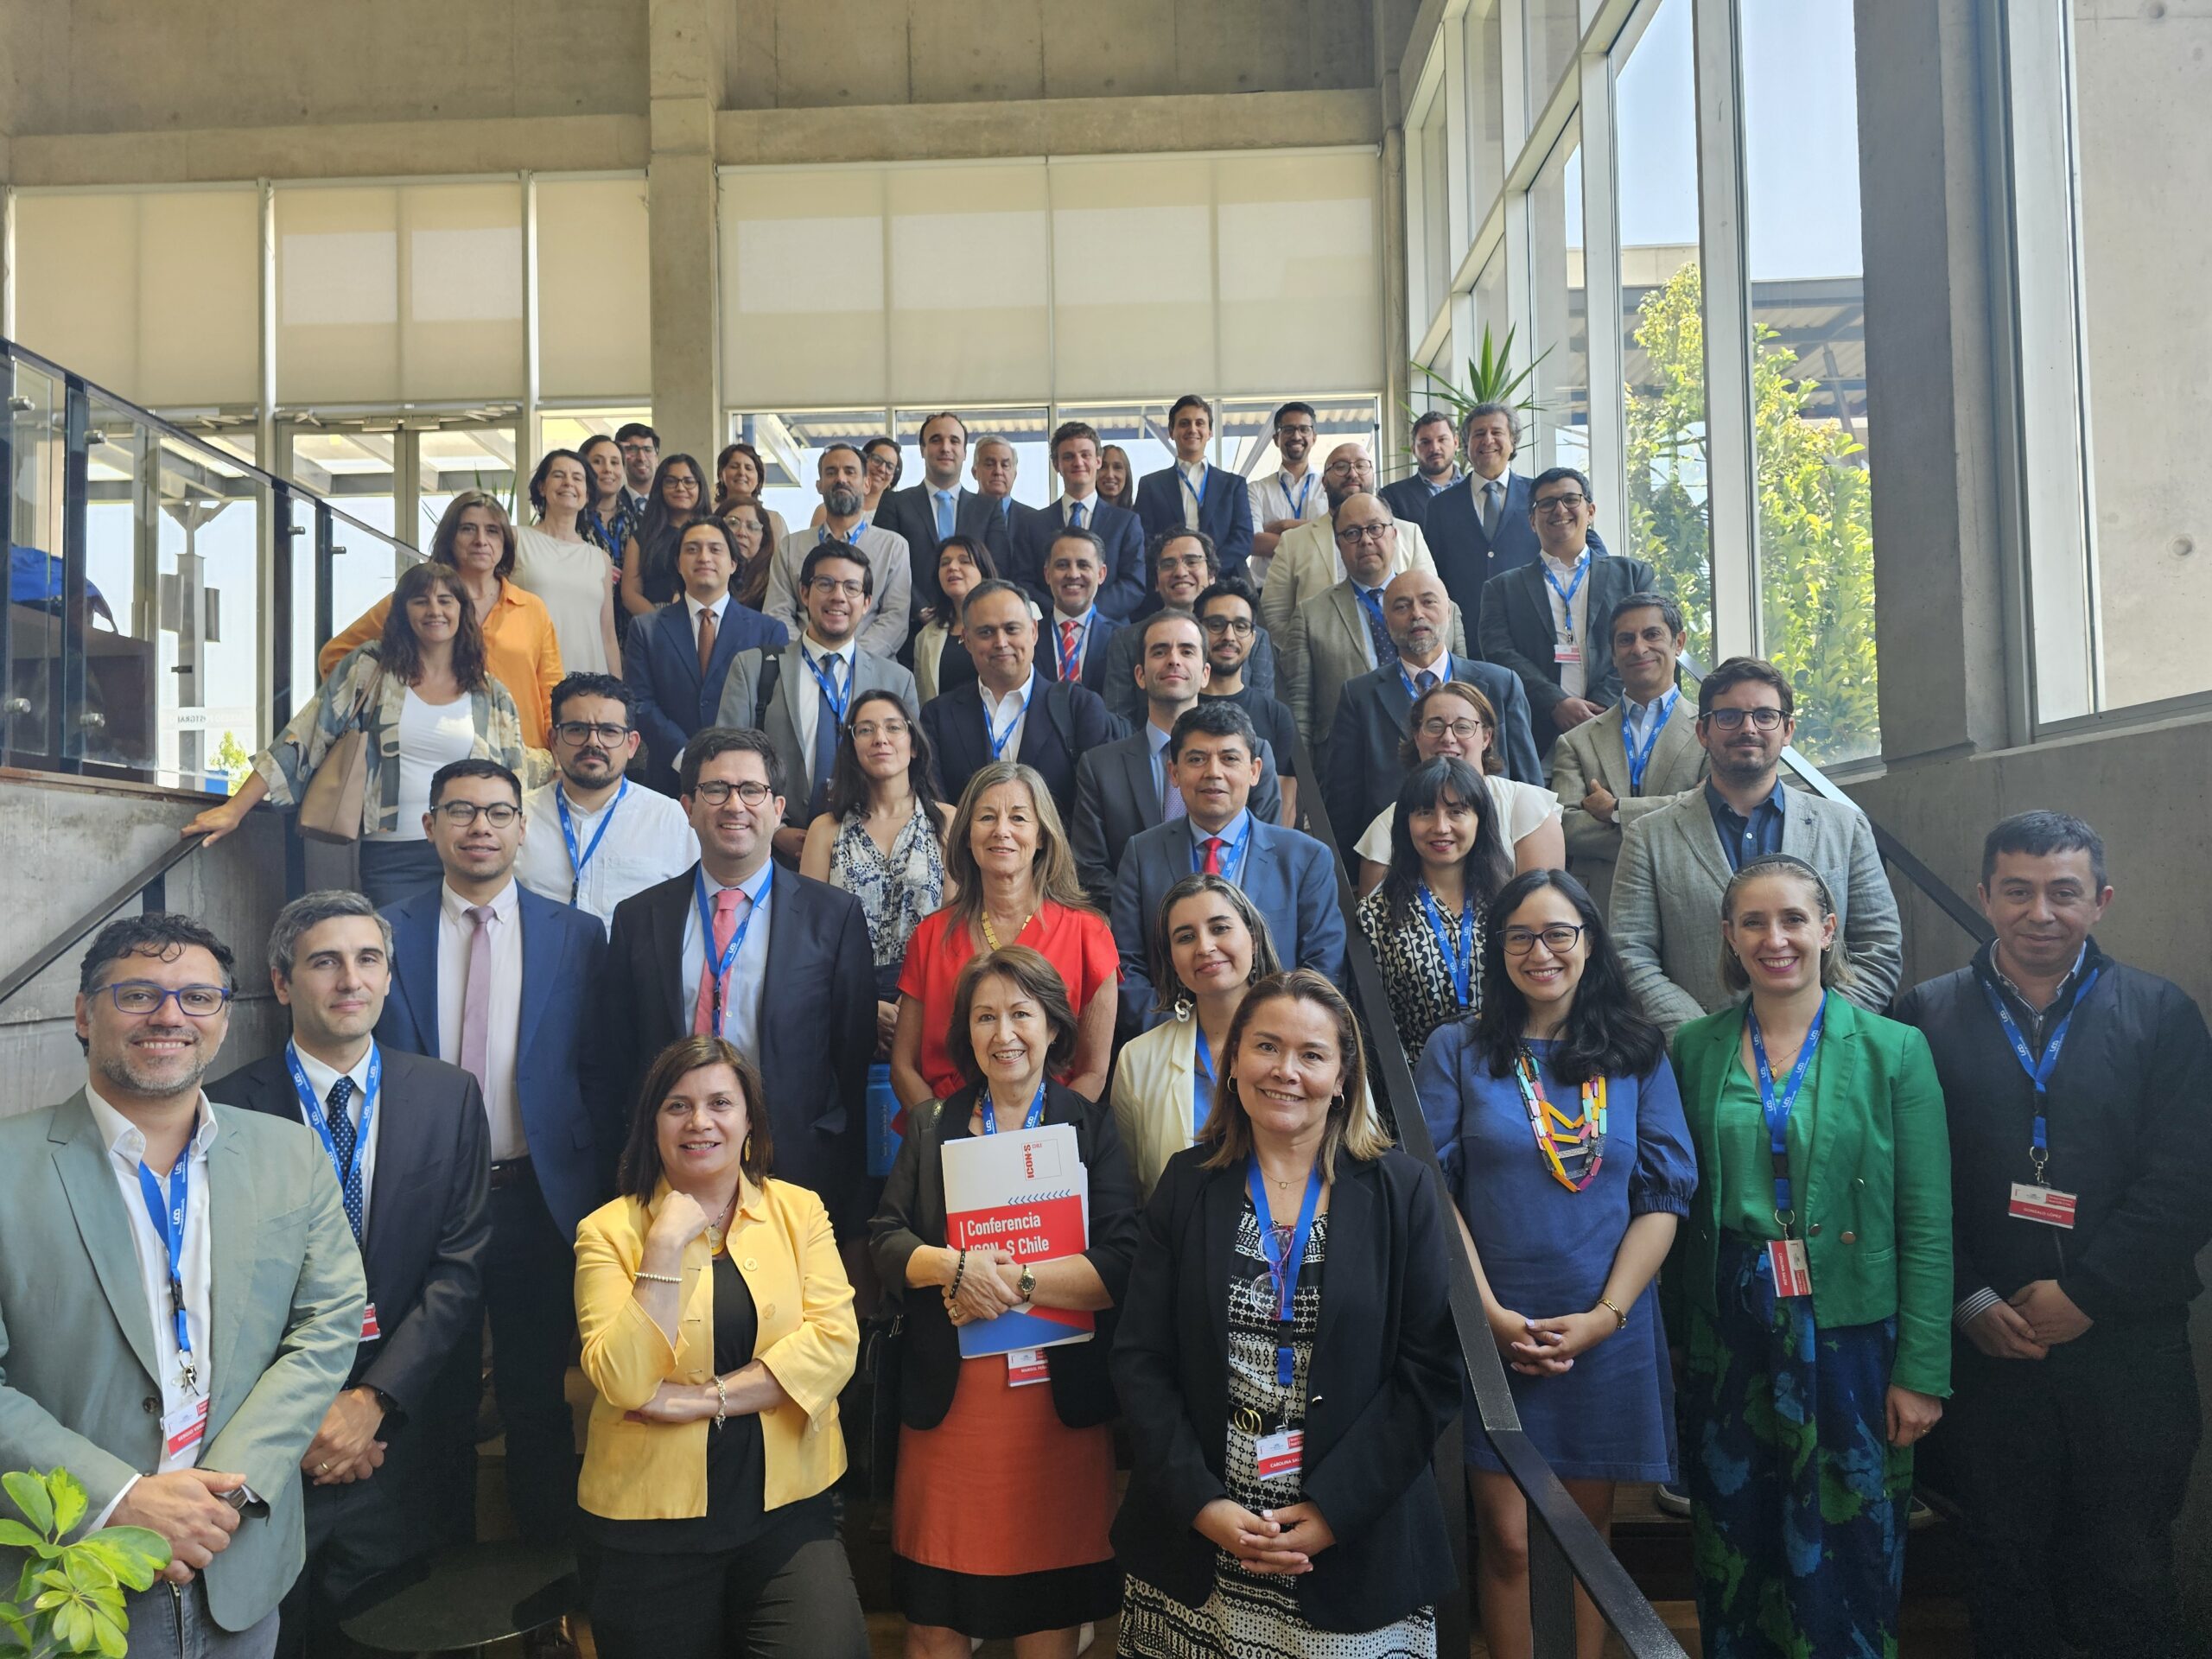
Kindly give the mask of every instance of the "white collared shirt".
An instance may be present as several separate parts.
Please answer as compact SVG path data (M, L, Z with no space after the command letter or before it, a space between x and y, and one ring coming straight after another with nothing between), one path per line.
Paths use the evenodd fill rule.
M137 1172L146 1147L143 1133L87 1082L86 1096L130 1224L153 1338L163 1421L197 1398L212 1398L213 1389L211 1312L212 1251L208 1159L219 1128L204 1092L196 1106L197 1123L183 1154L189 1170L182 1254L178 1268L196 1382L193 1389L185 1388L169 1291L169 1265L164 1236L147 1208ZM197 1465L205 1439L174 1456L165 1455L154 1472L165 1473Z
M711 603L704 603L686 594L684 597L692 640L696 650L699 630L699 617L702 611L713 611L717 626L717 639L730 598L727 588L721 597Z
M615 811L615 794L597 812L582 813L570 801L571 820L579 855L587 851L605 823L605 833L579 880L575 874L561 825L556 794L563 786L559 779L524 793L526 830L515 868L515 879L530 890L556 903L570 904L600 918L610 932L613 908L632 894L683 873L697 857L696 838L679 803L657 791L632 783Z
M760 1064L760 1012L766 978L773 892L770 881L774 862L770 859L738 887L749 896L752 918L732 965L722 1003L721 1034L757 1067ZM684 1029L691 1029L702 978L706 968L707 940L702 931L695 881L692 899L687 907L682 961ZM709 913L723 885L702 870Z
M1586 634L1590 583L1587 568L1590 556L1586 550L1575 562L1563 564L1548 554L1541 555L1540 572L1548 572L1559 585L1556 588L1540 574L1558 645L1575 647L1575 660L1558 663L1560 689L1570 697L1583 697L1586 685L1586 671L1581 648ZM1585 571L1580 585L1575 587L1571 607L1562 603L1560 590L1573 583L1578 569Z
M1247 487L1251 516L1255 529L1262 529L1269 522L1288 518L1306 522L1325 517L1327 511L1326 493L1317 473L1310 467L1301 479L1294 479L1282 470L1249 482Z
M1073 524L1072 509L1080 505L1084 513L1083 528L1096 530L1100 498L1095 493L1081 499L1065 495L1062 497L1060 506L1060 518L1064 528Z
M377 1145L382 1131L383 1115L380 1109L371 1120L367 1141L356 1147L355 1160L361 1173L363 1239L366 1237L368 1213L372 1201ZM324 1120L323 1106L340 1074L302 1049L292 1046L317 1102L315 1119ZM345 1110L358 1135L364 1109L371 1058L376 1051L372 1041L354 1066L346 1073L354 1085ZM302 1122L307 1122L307 1109L301 1107ZM312 1133L315 1125L308 1124Z
M821 697L813 674L806 672L804 660L798 665L802 678L791 686L791 707L799 742L800 764L803 772L812 766ZM801 636L800 646L830 681L845 694L849 709L857 662L856 645L852 639L835 647L820 643L809 632ZM834 658L842 664L833 677L830 664ZM809 772L805 779L810 786L815 782Z
M1166 748L1172 739L1172 730L1164 730L1148 719L1143 728L1147 742L1156 801L1160 804L1163 823L1186 816L1186 806L1169 774Z
M529 1154L515 1081L524 957L518 913L518 887L512 879L491 901L487 944L491 951L486 1076L480 1079L486 1109L492 1160L498 1163ZM438 1058L449 1064L461 1065L462 1026L472 925L465 913L470 906L448 883L441 887L437 950Z
M1058 663L1065 626L1072 623L1076 625L1075 645L1076 663L1078 671L1083 667L1087 651L1090 634L1097 613L1095 603L1080 616L1068 616L1055 607L1048 621L1048 633L1045 643L1053 654L1053 660Z
M1207 486L1207 463L1203 459L1194 463L1176 462L1176 469L1185 482L1178 487L1182 499L1183 522L1186 529L1196 530L1200 528L1200 498Z
M986 722L986 753L989 753L989 737L1007 729L1006 723L1011 717L1013 725L995 758L1005 760L1018 760L1026 733L1027 703L1039 686L1039 677L1033 667L1029 679L1001 698L995 698L988 685L978 681L978 689Z

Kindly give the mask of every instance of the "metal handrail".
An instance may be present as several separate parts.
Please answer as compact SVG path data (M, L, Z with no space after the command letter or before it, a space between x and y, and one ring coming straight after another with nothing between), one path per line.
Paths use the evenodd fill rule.
M1683 1659L1684 1650L1523 1431L1470 1263L1463 1251L1449 1251L1449 1298L1461 1358L1471 1383L1480 1428L1528 1503L1530 1608L1535 1659L1572 1659L1576 1651L1574 1591L1578 1581L1633 1659ZM1389 1006L1380 970L1355 916L1357 898L1340 854L1335 861L1338 902L1346 926L1349 990L1367 1028L1371 1062L1404 1149L1444 1179ZM1338 844L1318 785L1299 790L1298 808L1306 830L1335 852ZM1320 775L1303 733L1295 734L1294 756L1300 779L1318 780ZM1438 1473L1464 1504L1464 1476L1455 1468Z
M151 893L149 910L163 908L166 874L206 845L203 836L196 835L177 840L35 949L23 962L0 980L0 1005L9 1000L76 943L85 938L124 905L143 893Z

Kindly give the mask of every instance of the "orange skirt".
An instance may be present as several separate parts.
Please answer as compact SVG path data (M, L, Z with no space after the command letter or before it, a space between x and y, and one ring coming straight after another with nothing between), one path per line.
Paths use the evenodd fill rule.
M893 1546L898 1554L918 1564L968 1575L1007 1576L1090 1565L1113 1559L1109 1531L1114 1511L1114 1453L1110 1425L1072 1430L1059 1421L1049 1382L1009 1388L1003 1356L963 1360L951 1406L940 1426L930 1430L902 1429L893 1505Z

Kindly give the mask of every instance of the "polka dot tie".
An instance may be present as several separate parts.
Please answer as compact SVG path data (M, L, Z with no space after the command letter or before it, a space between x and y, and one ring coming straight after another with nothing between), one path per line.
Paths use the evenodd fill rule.
M364 1224L364 1198L362 1173L355 1154L357 1131L347 1112L355 1087L351 1077L341 1074L332 1086L326 1103L326 1121L340 1166L347 1171L342 1194L344 1211L358 1245L361 1240Z

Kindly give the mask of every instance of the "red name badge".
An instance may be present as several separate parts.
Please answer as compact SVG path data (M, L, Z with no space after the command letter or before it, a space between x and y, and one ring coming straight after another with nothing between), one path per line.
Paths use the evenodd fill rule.
M1555 643L1554 655L1554 664L1580 664L1582 660L1582 652L1579 645L1570 641Z
M1303 1433L1301 1429L1290 1429L1262 1437L1255 1443L1255 1469L1256 1477L1263 1481L1294 1477L1301 1469Z
M2078 1199L2076 1195L2039 1185L2018 1182L2012 1184L2008 1212L2012 1217L2067 1230L2075 1228Z
M375 1304L372 1301L365 1304L364 1313L360 1339L364 1342L379 1339L381 1335Z
M1812 1288L1805 1246L1802 1240L1790 1238L1770 1242L1766 1248L1768 1262L1777 1296L1786 1298L1810 1295Z
M162 1419L164 1442L163 1462L168 1462L180 1458L200 1443L204 1437L210 1402L206 1396L200 1396L188 1401Z
M1007 1355L1007 1384L1011 1388L1047 1382L1050 1375L1045 1351L1040 1347L1009 1351Z

